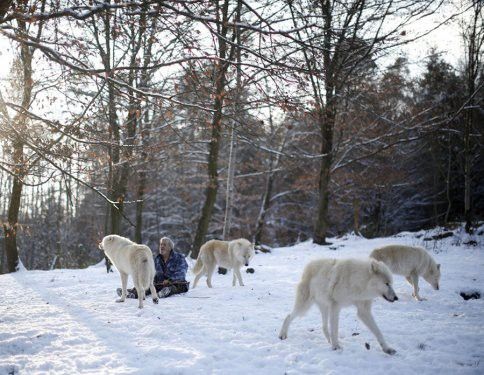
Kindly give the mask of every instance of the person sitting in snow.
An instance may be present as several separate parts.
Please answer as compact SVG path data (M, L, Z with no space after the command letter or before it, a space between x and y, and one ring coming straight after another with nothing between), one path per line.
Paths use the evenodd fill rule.
M160 238L159 253L154 260L156 272L154 280L154 285L158 295L158 297L163 298L176 294L188 292L189 284L185 279L188 266L184 255L174 250L174 244L172 240L167 237ZM138 297L136 289L132 288L127 290L127 298L136 298ZM120 297L122 293L121 288L117 288L117 293ZM146 295L152 294L148 288Z

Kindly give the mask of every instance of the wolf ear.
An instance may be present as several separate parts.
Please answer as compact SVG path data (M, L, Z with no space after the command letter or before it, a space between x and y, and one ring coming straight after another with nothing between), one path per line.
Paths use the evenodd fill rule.
M378 273L379 269L379 266L378 261L374 260L376 259L371 259L371 264L370 268L371 272L376 273Z
M437 269L440 271L441 264L437 264Z

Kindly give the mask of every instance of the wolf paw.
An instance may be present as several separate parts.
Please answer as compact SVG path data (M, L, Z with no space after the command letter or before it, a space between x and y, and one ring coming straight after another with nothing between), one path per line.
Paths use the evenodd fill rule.
M153 303L156 304L160 303L159 302L159 300L160 299L157 298L153 299Z
M416 294L412 293L412 297L413 297L418 301L425 301L428 299L418 296L420 295L414 295Z
M279 339L283 340L287 339L287 334L283 333L285 334L281 334L277 337L279 337Z
M388 348L383 349L384 352L390 355L392 355L396 354L396 350L392 348L388 347Z
M334 345L332 345L332 350L340 350L342 349L340 345L338 344Z
M125 299L121 298L120 299L116 299L116 301L114 302L120 303L125 301Z

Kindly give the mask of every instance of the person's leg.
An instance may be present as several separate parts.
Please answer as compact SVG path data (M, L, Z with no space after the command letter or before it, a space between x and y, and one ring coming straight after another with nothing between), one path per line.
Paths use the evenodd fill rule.
M165 298L173 295L176 294L186 293L188 290L189 284L188 282L184 283L178 282L164 287L157 293L160 298Z

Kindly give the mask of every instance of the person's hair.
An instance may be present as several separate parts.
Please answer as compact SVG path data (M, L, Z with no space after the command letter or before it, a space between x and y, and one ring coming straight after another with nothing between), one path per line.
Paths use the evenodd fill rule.
M169 238L168 237L164 237L160 239L160 244L162 243L169 244L167 245L171 248L169 249L172 250L174 249L174 245L173 241Z

